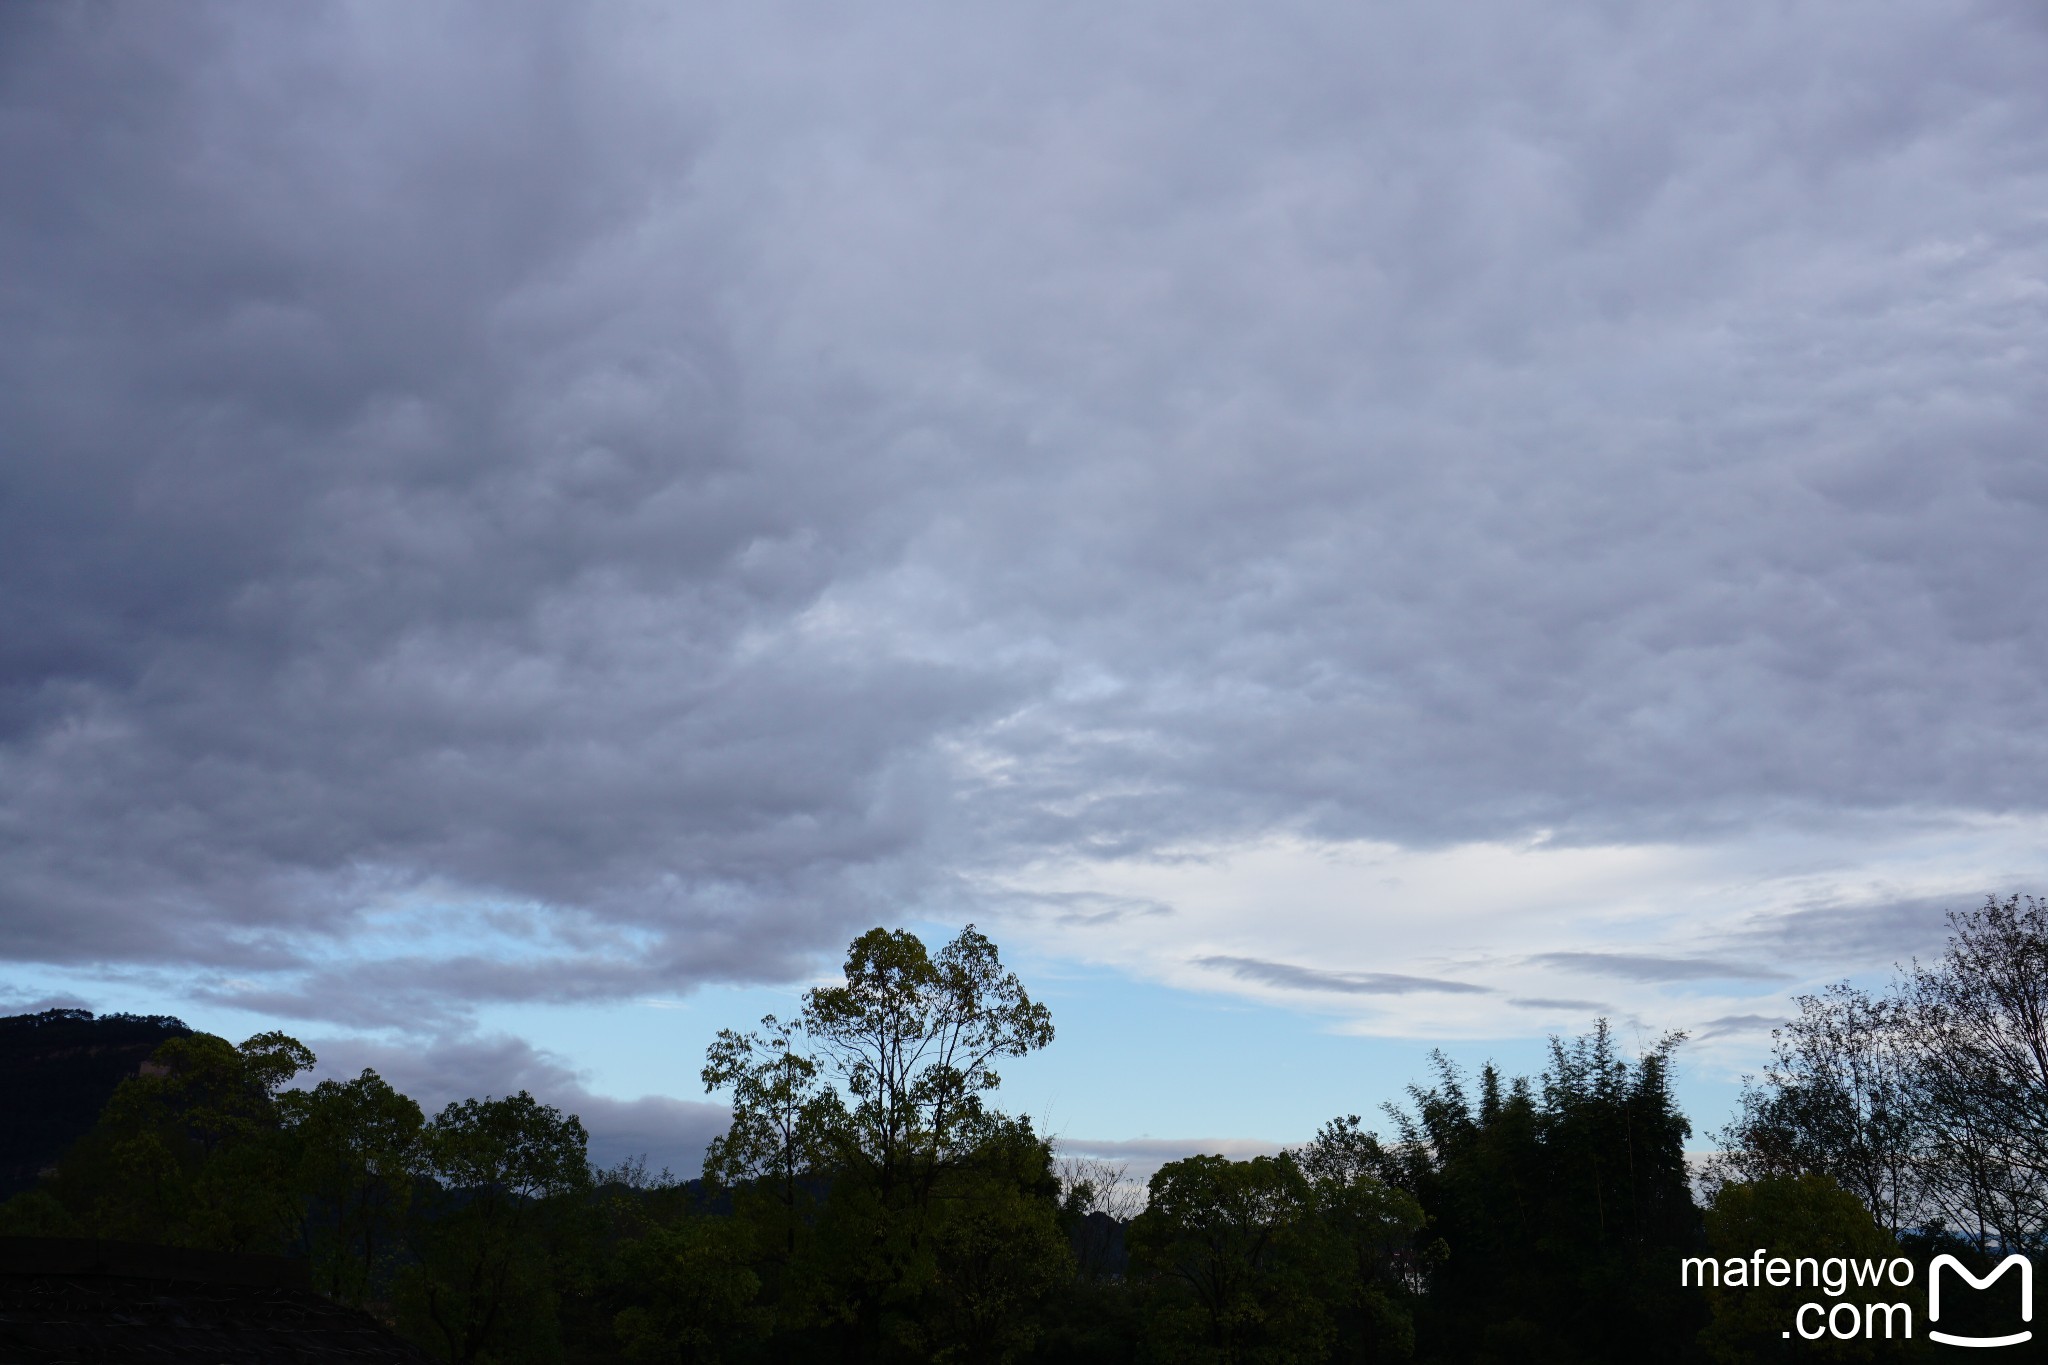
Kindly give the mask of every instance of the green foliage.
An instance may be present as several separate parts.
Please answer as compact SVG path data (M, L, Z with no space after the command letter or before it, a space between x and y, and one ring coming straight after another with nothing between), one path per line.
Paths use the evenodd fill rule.
M1067 1250L1058 1232L1058 1188L1044 1143L987 1104L1001 1082L996 1063L1047 1046L1053 1035L1049 1014L1002 965L994 945L970 926L934 955L910 932L873 929L850 945L842 984L812 989L793 1023L767 1017L755 1033L723 1032L709 1050L701 1076L707 1089L731 1092L734 1124L707 1153L707 1176L734 1190L735 1210L751 1225L762 1280L774 1297L777 1330L809 1331L860 1359L1004 1358L1030 1341L1030 1316L1015 1309L1042 1296Z
M746 1034L722 1029L708 1051L701 1078L707 1090L729 1089L733 1116L727 1131L712 1141L704 1163L705 1178L736 1190L764 1248L787 1268L803 1239L813 1198L807 1178L825 1145L824 1126L843 1111L829 1101L815 1059L797 1050L797 1030L768 1015L758 1031Z
M731 1219L689 1215L624 1244L614 1261L613 1278L627 1306L616 1312L612 1326L628 1361L672 1362L676 1365L708 1365L733 1359L764 1332L768 1319L757 1303L762 1281L749 1267L747 1227Z
M820 1348L866 1360L1010 1360L1028 1349L1036 1336L1045 1298L1073 1278L1073 1256L1064 1233L1050 1149L1024 1122L984 1117L974 1141L943 1171L922 1203L854 1176L833 1177L804 1227L795 1258L762 1257L781 1292L775 1305L778 1330L816 1337ZM735 1209L745 1221L752 1206L741 1199ZM764 1234L776 1225L755 1222Z
M1745 1084L1740 1113L1722 1134L1721 1179L1744 1182L1768 1175L1825 1174L1856 1195L1883 1228L1897 1236L1928 1229L1954 1232L1980 1249L2048 1250L2048 901L2012 896L1949 917L1953 931L1941 959L1904 969L1887 990L1875 996L1844 982L1798 1000L1799 1013L1774 1033L1771 1063L1761 1081Z
M0 1019L0 1095L10 1096L9 1114L0 1128L0 1200L32 1189L45 1169L56 1166L78 1138L91 1129L112 1092L168 1038L192 1032L179 1020L164 1016L104 1015L97 1018L88 1010L60 1008Z
M1412 1356L1416 1342L1412 1307L1428 1262L1415 1251L1415 1237L1427 1226L1427 1216L1413 1196L1384 1182L1378 1175L1388 1161L1375 1136L1362 1130L1356 1115L1331 1121L1322 1128L1313 1142L1293 1154L1310 1182L1317 1214L1342 1259L1343 1287L1332 1300L1338 1329L1334 1359L1357 1361L1399 1360Z
M1949 918L1953 932L1939 962L1916 965L1898 990L1914 1023L1913 1112L1926 1201L1920 1222L1943 1221L1984 1250L1995 1244L2009 1250L2048 1251L2048 900L2014 895Z
M89 1232L48 1188L35 1188L21 1193L0 1207L0 1236L76 1238L86 1236Z
M1879 1227L1861 1201L1828 1177L1809 1174L1770 1176L1751 1182L1724 1184L1717 1191L1705 1215L1707 1254L1720 1260L1749 1258L1758 1247L1823 1261L1834 1256L1883 1262L1901 1254L1899 1244ZM1700 1337L1709 1359L1729 1365L1799 1360L1852 1361L1896 1358L1901 1348L1881 1341L1788 1338L1784 1335L1802 1302L1835 1303L1808 1280L1806 1287L1762 1285L1718 1286L1704 1291L1713 1318ZM1842 1301L1860 1304L1901 1297L1885 1287L1851 1286Z
M1106 1362L1602 1362L1869 1358L1862 1342L1794 1341L1783 1332L1811 1287L1681 1287L1680 1260L1781 1248L1789 1256L1911 1259L1919 1284L1937 1251L1988 1270L1990 1246L2048 1241L2048 986L2048 909L2010 900L1961 918L1947 958L1913 970L1882 1000L1842 986L1802 1002L1763 1085L1750 1085L1703 1223L1682 1148L1690 1130L1669 1093L1676 1034L1636 1059L1620 1056L1608 1027L1553 1045L1539 1078L1469 1077L1439 1056L1433 1084L1412 1087L1387 1141L1343 1116L1293 1152L1241 1162L1197 1156L1160 1169L1141 1213L1119 1169L1074 1160L1056 1169L1049 1142L993 1105L1002 1061L1048 1045L1052 1020L972 927L933 954L911 933L874 929L850 945L843 982L809 991L797 1018L719 1034L704 1060L703 1083L732 1095L733 1123L710 1147L701 1188L628 1165L593 1175L581 1122L525 1094L450 1104L431 1120L374 1073L291 1090L313 1055L281 1033L231 1044L203 1034L168 1040L113 1095L51 1176L0 1209L0 1231L98 1236L306 1256L323 1291L390 1319L451 1365L608 1361ZM1954 1305L1956 1321L1995 1331L2009 1307L1985 1294Z
M253 1036L238 1048L213 1035L193 1034L162 1043L137 1075L119 1084L93 1128L74 1146L42 1193L61 1207L75 1227L94 1236L233 1251L274 1251L285 1247L295 1221L277 1093L284 1084L315 1061L309 1049L280 1033Z
M1914 1100L1914 1018L1904 1000L1878 998L1842 982L1816 994L1797 997L1798 1015L1773 1032L1772 1060L1763 1086L1746 1080L1737 1117L1719 1137L1724 1153L1720 1170L1723 1179L1754 1180L1765 1177L1823 1173L1850 1190L1892 1235L1912 1224L1923 1201L1920 1124Z
M1035 1344L1045 1301L1061 1286L1072 1281L1076 1265L1061 1219L1059 1179L1054 1174L1050 1147L1023 1122L988 1123L970 1158L939 1189L932 1233L935 1274L923 1316L928 1325L924 1338L931 1360L1007 1362L1018 1358Z
M1147 1358L1145 1325L1138 1286L1121 1279L1083 1279L1071 1281L1061 1287L1040 1310L1040 1335L1028 1359L1038 1365L1125 1365Z
M447 1105L423 1132L426 1167L439 1182L427 1217L415 1219L412 1247L417 1258L398 1285L400 1313L412 1334L454 1365L558 1360L557 1299L567 1271L585 1250L590 1184L586 1135L580 1122L522 1092L502 1099L470 1100Z
M986 1096L1001 1085L994 1063L1046 1047L1054 1037L1049 1011L1031 1000L1016 976L1003 970L995 945L969 926L933 958L911 932L871 929L849 949L843 985L808 991L800 1027L815 1052L819 1068L834 1084L820 1095L815 1133L833 1173L864 1180L888 1199L905 1190L915 1202L927 1199L941 1173L964 1160L980 1136Z
M1682 1348L1703 1313L1696 1299L1678 1292L1672 1268L1701 1235L1682 1148L1690 1128L1669 1095L1669 1060L1681 1037L1673 1034L1635 1064L1619 1057L1604 1021L1592 1034L1569 1043L1556 1040L1539 1091L1524 1079L1504 1083L1491 1066L1482 1071L1476 1104L1459 1073L1440 1056L1438 1085L1410 1090L1413 1112L1392 1111L1399 1140L1378 1158L1387 1180L1412 1194L1431 1220L1418 1260L1428 1266L1417 1331L1425 1356L1462 1361L1629 1361Z
M407 1218L418 1182L426 1168L425 1125L419 1106L367 1069L352 1082L324 1081L309 1090L286 1092L278 1100L286 1132L290 1179L299 1216L300 1244L313 1263L315 1283L332 1297L357 1306L369 1300L389 1281L399 1262Z
M1229 1365L1324 1360L1336 1336L1329 1309L1343 1275L1342 1246L1318 1216L1314 1188L1291 1155L1236 1162L1221 1156L1197 1156L1166 1164L1152 1177L1149 1206L1128 1231L1134 1273L1150 1281L1149 1321L1155 1350L1168 1360Z

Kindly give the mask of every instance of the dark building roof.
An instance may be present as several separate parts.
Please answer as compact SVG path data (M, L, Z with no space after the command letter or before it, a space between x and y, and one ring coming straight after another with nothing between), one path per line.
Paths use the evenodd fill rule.
M132 1362L136 1365L424 1365L427 1357L367 1314L331 1302L310 1290L305 1263L269 1258L77 1239L0 1238L0 1365L94 1365Z

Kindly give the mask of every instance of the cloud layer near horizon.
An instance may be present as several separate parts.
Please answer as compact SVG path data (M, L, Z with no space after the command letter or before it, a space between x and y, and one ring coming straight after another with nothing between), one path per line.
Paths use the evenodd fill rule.
M1902 897L1855 879L1858 851L2048 815L2048 356L2048 23L2025 3L1659 7L1038 6L998 16L899 0L842 14L800 4L655 8L304 6L17 8L0 17L0 450L0 921L10 962L181 970L206 998L357 1027L456 1029L479 1001L595 999L800 975L868 922L1033 908L1074 952L1207 982L1414 1005L1436 993L1586 1006L1603 987L1735 978L1775 991L1786 953L1866 968L1922 946L1937 914L2040 862L1947 860ZM1792 894L1709 944L1617 892L1586 916L1453 969L1454 941L1374 934L1317 957L1331 913L1259 908L1296 955L1202 930L1155 879L1073 874L1283 840L1311 847L1733 850L1707 880L1787 885L1801 858L1756 843L1846 823L1827 855L1856 895Z

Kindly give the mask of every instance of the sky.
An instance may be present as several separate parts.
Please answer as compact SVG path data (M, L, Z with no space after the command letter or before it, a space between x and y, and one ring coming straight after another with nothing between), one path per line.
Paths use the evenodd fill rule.
M596 1152L693 1168L722 1111L696 1078L712 1035L795 1005L870 925L910 926L935 945L972 921L1053 1009L1057 1041L1009 1070L1001 1098L1077 1151L1131 1158L1288 1144L1429 1076L1429 1053L1539 1070L1547 1038L1608 1018L1631 1048L1684 1029L1680 1090L1704 1143L1799 993L1941 951L1944 911L2048 886L2048 17L2034 0L1775 0L1765 3L961 3L6 5L0 21L0 1007L164 1011L228 1036L286 1027L343 1076L370 1065L427 1103L523 1087L585 1115Z

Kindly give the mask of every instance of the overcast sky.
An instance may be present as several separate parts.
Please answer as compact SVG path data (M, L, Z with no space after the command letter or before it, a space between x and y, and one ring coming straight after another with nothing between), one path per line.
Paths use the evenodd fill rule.
M1060 989L1085 1034L1057 1103L1093 1139L1307 1137L1228 1079L1267 1046L1409 1061L1411 1043L1531 1039L1596 1017L1691 1031L1700 1074L1733 1077L1798 990L1939 949L1942 910L2048 884L2048 14L2035 0L1602 3L747 3L682 5L6 5L0 20L0 1004L172 1008L197 1022L282 1025L431 1093L550 1084L637 1133L685 1111L706 1032L830 969L852 933L876 923L981 927ZM1147 1125L1114 1104L1102 1049L1220 1007L1279 1024L1222 1061L1212 1106ZM667 1062L619 1070L622 1032Z

